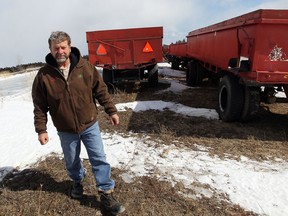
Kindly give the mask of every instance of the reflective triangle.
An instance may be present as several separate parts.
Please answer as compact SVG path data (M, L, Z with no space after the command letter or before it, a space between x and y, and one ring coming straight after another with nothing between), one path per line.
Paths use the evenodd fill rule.
M102 44L99 44L99 45L96 52L98 56L99 55L107 55L107 52L105 48Z
M149 42L146 42L146 44L143 49L143 52L146 53L153 52L153 49Z

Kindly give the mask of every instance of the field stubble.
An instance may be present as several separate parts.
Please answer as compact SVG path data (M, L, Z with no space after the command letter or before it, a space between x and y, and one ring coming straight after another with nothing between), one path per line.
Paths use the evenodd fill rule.
M134 132L136 136L148 136L169 145L171 140L177 140L179 147L183 146L197 150L194 143L207 147L211 156L227 157L239 160L242 155L256 161L282 159L288 162L288 152L287 137L288 133L287 114L287 101L270 105L261 104L260 110L255 119L247 123L226 123L219 120L210 120L205 118L184 116L168 110L162 112L150 110L136 113L131 110L119 113L121 124L115 128L111 128L101 108L99 120L102 131L109 132L118 132L122 134ZM69 192L72 184L66 174L63 159L56 155L52 155L28 169L8 174L1 183L0 192L0 215L110 215L100 209L99 200L95 187L94 179L89 167L89 162L84 159L84 164L88 171L85 183L85 197L82 201L69 199ZM132 183L125 183L120 176L125 170L112 169L112 174L116 182L116 198L125 204L127 211L121 215L137 216L160 215L226 215L257 215L243 209L239 206L229 203L225 194L215 195L209 198L197 195L197 191L189 191L190 194L195 194L196 199L180 195L187 193L187 189L180 183L172 187L170 183L149 177L136 177ZM170 84L161 82L157 88L149 88L146 82L132 84L128 83L117 86L111 94L115 103L121 103L134 101L159 100L175 102L192 107L215 109L217 98L217 88L213 86L186 89L181 93L166 92L161 94L155 94L155 92L168 88ZM202 184L201 187L209 187Z

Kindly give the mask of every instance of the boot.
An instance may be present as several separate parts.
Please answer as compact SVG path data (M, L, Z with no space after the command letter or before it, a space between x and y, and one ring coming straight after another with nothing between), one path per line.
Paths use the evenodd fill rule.
M84 169L84 174L82 180L79 182L75 182L74 180L73 185L73 186L70 194L71 198L76 199L81 199L83 197L83 193L84 191L82 183L85 181L86 174L87 172L85 168Z
M107 211L114 215L120 214L121 213L125 211L125 207L115 199L112 195L112 193L109 193L99 192L100 197L100 201L103 208Z
M70 196L72 197L70 198L77 199L81 199L83 196L83 186L80 181L80 183L78 183L74 182L73 185Z

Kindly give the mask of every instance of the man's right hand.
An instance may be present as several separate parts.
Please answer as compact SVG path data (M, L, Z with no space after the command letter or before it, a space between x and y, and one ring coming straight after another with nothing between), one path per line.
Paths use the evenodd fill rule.
M48 133L43 133L38 135L38 139L42 146L43 145L44 145L48 143L49 139Z

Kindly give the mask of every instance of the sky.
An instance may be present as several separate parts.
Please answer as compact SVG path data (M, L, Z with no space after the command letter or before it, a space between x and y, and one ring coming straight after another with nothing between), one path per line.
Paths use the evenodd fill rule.
M179 182L183 184L185 188L195 190L197 195L186 193L181 195L196 199L201 196L211 197L213 193L225 193L231 203L238 204L244 209L255 212L262 216L288 216L288 189L287 185L288 173L288 162L280 159L273 161L268 160L259 162L243 157L239 160L233 160L228 157L222 159L216 156L211 157L208 150L199 143L193 143L198 150L179 146L175 141L171 140L171 145L156 143L148 136L140 136L132 133L126 134L102 132L102 136L108 161L112 167L128 170L121 176L126 183L132 182L134 177L143 176L149 176L170 182L172 186ZM1 133L0 146L0 182L8 172L14 169L21 170L29 167L34 163L45 158L53 152L63 157L57 133L50 119L47 126L50 140L45 146L40 145L37 139L37 135L34 131L33 118L33 105L31 99L31 84L38 70L33 71L4 78L0 78L0 129ZM181 115L200 116L210 119L218 120L218 113L213 109L195 108L160 100L158 101L136 101L128 103L115 104L120 113L129 109L138 112L154 109L160 112L168 109ZM170 83L170 87L154 93L156 94L170 91L177 94L187 88L191 88L171 79L160 80L160 82ZM169 64L162 63L158 73L166 77L172 76L185 77L185 72L176 71L171 69ZM83 146L81 154L81 159L87 159L87 154ZM13 83L22 83L22 88L14 88ZM285 97L281 94L276 97Z
M9 67L24 64L38 62L44 62L46 54L49 52L47 41L52 31L66 31L72 37L72 45L78 47L83 55L87 55L88 51L86 39L86 32L91 31L117 29L149 27L163 26L164 31L163 44L168 44L184 39L190 31L259 9L288 9L288 0L176 0L108 0L103 1L87 0L12 0L0 0L0 26L1 30L0 37L0 68Z

